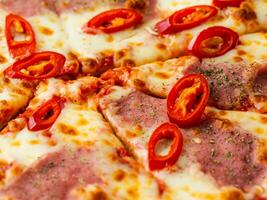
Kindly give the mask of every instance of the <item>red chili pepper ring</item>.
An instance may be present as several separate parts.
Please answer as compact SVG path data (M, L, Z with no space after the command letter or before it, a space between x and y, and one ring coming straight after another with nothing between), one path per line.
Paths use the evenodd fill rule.
M148 145L148 152L149 166L150 170L160 170L166 167L174 165L177 161L181 153L183 145L183 138L182 134L176 125L168 123L164 123L155 130L150 138ZM156 146L158 142L163 139L170 139L173 141L172 142L169 153L168 154L163 156L159 155L156 155Z
M213 6L203 5L198 5L196 6L188 7L177 11L174 13L168 18L156 24L155 28L158 33L163 34L172 34L185 30L193 28L201 24L217 14L217 8Z
M35 53L28 57L24 59L17 61L11 66L7 68L4 72L5 76L12 78L30 80L40 80L57 76L64 65L65 63L65 57L59 53L48 51L45 52Z
M54 97L42 105L35 111L33 113L31 117L29 117L27 125L29 130L33 131L37 131L46 129L50 127L51 127L58 117L62 110L65 99L55 96Z
M132 9L112 9L114 10L109 10L101 13L97 15L94 17L84 25L82 29L86 33L92 34L96 34L97 30L99 30L105 33L113 33L124 30L137 25L140 24L143 18L141 14L138 12Z
M199 74L192 74L185 76L179 80L174 86L170 92L167 99L167 107L168 115L172 123L176 123L179 127L188 127L196 125L200 120L208 101L210 92L207 80L203 75Z
M239 35L234 31L228 28L221 26L213 26L215 27L210 27L206 29L199 33L199 34L196 38L192 40L188 48L189 51L194 55L200 58L206 58L217 57L222 55L226 53L235 47L238 43L239 39Z
M35 52L36 48L36 44L35 35L33 30L30 24L23 18L17 15L11 14L9 14L6 18L5 30L5 34L9 51L10 53L14 58L21 57L29 56L31 54ZM24 35L24 39L22 40L15 40L15 35L17 34Z

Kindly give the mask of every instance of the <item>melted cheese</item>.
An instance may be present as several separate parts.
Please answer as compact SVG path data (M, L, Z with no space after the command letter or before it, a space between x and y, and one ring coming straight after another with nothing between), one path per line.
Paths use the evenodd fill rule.
M163 37L159 37L153 30L156 23L167 16L161 16L161 12L167 14L166 9L173 11L188 6L199 4L211 4L211 0L191 1L167 1L163 0L156 3L156 11L152 19L149 17L144 17L143 23L135 28L132 28L112 34L107 34L99 33L95 35L83 33L82 28L91 18L104 11L111 9L118 8L114 5L97 6L86 10L72 11L66 11L61 14L62 22L66 36L68 42L72 53L74 53L85 65L89 65L92 60L98 59L100 55L106 55L115 54L115 66L128 65L140 65L158 60L164 60L184 54L191 39L204 29L211 26L218 25L229 27L241 34L257 30L256 22L246 23L235 17L235 13L241 11L237 8L230 8L221 12L219 17L213 19L195 28L173 35L167 35Z
M54 51L67 55L68 51L68 44L64 41L65 37L65 36L62 29L61 22L59 18L55 13L51 12L46 12L46 14L45 14L34 16L27 18L31 24L34 30L36 36L37 44L37 48L41 51Z
M63 13L61 17L62 19L64 30L66 32L67 38L71 48L71 50L83 63L89 59L96 59L102 53L107 55L111 53L115 52L116 65L121 65L125 60L129 59L135 63L135 65L139 65L145 62L150 62L157 59L161 57L165 58L170 57L170 52L163 49L158 48L157 45L161 43L161 40L156 37L152 36L150 32L148 32L146 28L152 26L156 23L157 19L149 20L145 20L145 22L137 28L132 28L113 34L108 35L106 34L100 34L92 35L83 33L81 29L86 22L94 16L103 11L111 9L111 7L98 7L92 11L92 10L85 11L80 13L69 12ZM166 55L162 55L164 51Z
M19 132L15 133L8 133L4 135L1 136L0 145L1 143L0 154L0 159L8 162L11 163L15 162L17 164L24 166L28 166L42 156L50 152L56 151L58 149L57 146L51 146L49 143L49 138L45 136L42 135L40 131L36 132L33 132L29 131L27 127L26 127Z
M109 134L99 134L99 132L109 133L111 130L107 123L104 122L100 113L99 114L95 108L89 108L85 105L66 104L60 116L54 124L50 130L52 133L56 133L55 138L56 136L57 140L63 144L71 144L79 146L89 146L98 144L99 142L100 147L102 144L106 146L107 144L116 146L120 145L117 139Z
M117 157L117 149L122 148L122 144L113 134L111 128L98 111L93 99L89 96L87 102L80 102L74 103L67 101L64 105L62 112L49 130L39 131L34 132L30 131L25 126L22 130L15 132L9 132L0 136L0 161L15 164L23 171L39 160L43 156L51 152L54 152L66 146L70 148L90 148L94 153L94 157L90 158L93 162L97 164L97 174L102 177L107 182L109 192L118 197L124 199L134 198L135 199L158 199L158 185L156 180L141 168L129 157L129 163L120 161ZM44 102L51 98L54 94L59 95L65 94L65 89L70 85L60 80L52 79L41 84L36 92L37 96L31 101L29 108L35 109ZM4 185L14 180L20 173L15 174L11 173L9 168L5 173ZM79 90L79 80L72 82ZM57 88L57 85L64 89L60 91L51 88ZM90 195L93 191L87 191L86 195ZM21 120L20 118L14 120L14 122ZM77 191L73 191L74 195L77 195ZM47 137L48 133L52 137Z
M231 111L222 111L212 108L213 109L209 108L214 112L215 112L216 116L222 119L226 119L230 121L238 124L244 129L253 134L257 137L262 139L266 139L267 140L267 115L265 114L261 114L253 112L249 112Z
M202 30L209 26L220 25L230 27L241 34L246 33L247 29L246 25L235 19L231 14L238 9L232 8L226 11L227 18L212 21L190 30L171 36L160 38L153 33L154 24L176 10L198 4L211 4L211 0L178 1L174 0L159 0L156 8L161 11L160 16L156 16L151 20L145 19L144 23L136 28L109 35L102 34L92 35L84 34L80 29L90 18L103 11L112 8L108 6L98 7L94 9L78 12L65 12L59 18L53 13L28 18L35 31L39 50L53 50L66 55L70 49L82 61L95 58L101 53L115 52L116 65L122 65L127 59L132 60L138 65L158 60L163 60L180 55L187 48L188 42ZM141 169L136 170L124 163L112 159L111 155L115 153L116 149L122 146L120 142L112 133L111 128L98 111L94 101L90 100L79 104L67 102L62 112L50 130L53 138L48 138L42 131L32 132L25 127L18 132L11 132L0 136L0 159L8 163L14 163L24 170L30 166L40 158L48 153L56 151L64 146L79 147L92 147L97 150L95 159L99 164L99 172L105 176L105 181L112 183L108 192L124 199L157 199L158 187L155 179ZM182 156L177 165L182 169L177 173L170 173L163 170L153 174L168 184L163 199L225 199L224 190L231 191L227 188L218 188L211 177L201 172L197 164L187 166L188 161L186 157ZM161 97L166 97L170 88L180 77L183 63L176 59L164 64L160 62L146 65L134 70L131 76L130 84L135 85L134 80L138 79L144 81L150 91ZM240 57L249 61L265 59L265 34L260 33L241 36L242 45L217 60L230 60L235 61L241 50L247 52ZM217 110L213 110L220 118L228 119L237 123L243 128L253 133L261 139L266 139L266 116L253 113L235 112L227 112L223 113ZM80 84L72 84L66 90L63 81L52 79L47 82L41 83L34 99L29 107L34 108L49 99L54 95L67 96L67 91L79 95ZM3 88L0 94L0 100L6 100L18 109L25 106L29 100L30 90L25 89L25 94L21 95L9 88ZM147 138L138 137L129 142L133 145L138 160L147 164ZM91 185L83 188L74 188L73 195L78 199L93 198L93 194L99 190L98 186ZM0 66L1 70L5 69L12 60L9 55L4 37L4 32L0 30L0 55L6 59L5 63ZM124 90L118 89L110 95L110 99L115 100L127 95L131 90ZM265 19L262 9L264 3L257 3L256 10L260 22L264 27ZM7 171L7 177L4 184L14 180L17 175ZM4 20L6 13L0 10L0 28L4 27ZM123 181L116 178L118 173L124 173ZM122 126L118 130L118 134L125 132ZM112 119L112 115L105 113L108 119ZM152 134L153 127L146 134ZM125 54L121 59L120 54Z
M265 29L266 31L267 27L266 23L267 21L267 1L263 0L252 0L252 1L254 5L254 9L258 19L258 21L261 26L261 28Z
M263 32L260 32L252 34L247 34L240 37L240 44L236 46L236 48L230 51L224 55L213 59L216 62L224 62L226 61L231 62L235 62L246 61L250 63L255 62L259 62L267 59L266 50L267 52L267 34Z
M182 70L187 66L199 64L199 62L197 58L189 56L184 56L186 57L181 57L177 59L173 59L162 62L156 62L140 66L135 68L131 71L130 78L128 84L139 89L144 91L148 91L154 95L165 98L168 94L170 90L173 86L183 75Z
M97 196L98 197L105 198L106 200L110 200L111 199L103 188L101 188L97 185L96 184L92 184L88 186L81 186L73 188L69 196L77 200L85 200L83 199L90 200L95 200Z
M166 199L184 199L186 200L201 199L205 200L210 199L230 199L237 195L242 195L239 190L229 187L218 187L213 178L207 174L203 173L200 169L199 164L193 164L187 156L182 154L175 166L174 171L170 170L162 170L153 172L154 175L165 182L168 187L164 195ZM136 157L145 167L148 171L148 159L147 144L149 139L156 127L153 126L142 129L140 135L134 127L121 120L116 114L116 110L113 103L128 95L134 90L130 88L114 87L112 89L113 92L101 99L100 107L101 107L104 114L116 131L116 135L132 150ZM267 128L266 121L266 115L250 112L222 111L208 107L207 111L212 112L220 119L227 119L258 137L261 142L266 141ZM265 181L261 186L256 186L251 189L252 190L244 195L250 200L249 196L254 192L266 187ZM166 152L167 145L157 151L160 155ZM135 136L128 135L128 133L135 133ZM262 151L263 150L259 150L261 155Z

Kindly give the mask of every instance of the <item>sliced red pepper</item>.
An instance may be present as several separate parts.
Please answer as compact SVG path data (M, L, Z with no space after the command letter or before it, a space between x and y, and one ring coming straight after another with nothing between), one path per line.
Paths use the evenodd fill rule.
M42 105L37 110L33 112L31 116L29 117L27 125L29 130L33 131L37 131L47 129L51 127L58 117L64 105L65 99L55 96L54 97Z
M213 0L213 5L214 5L220 8L231 7L239 7L243 0Z
M228 28L220 26L215 26L206 29L199 33L199 34L196 38L192 40L188 48L191 53L196 56L200 58L206 58L217 57L222 55L226 53L232 49L235 48L238 43L239 39L239 34L234 31Z
M101 31L105 33L113 33L124 30L137 25L141 23L143 18L141 14L135 10L131 9L112 9L114 10L109 10L101 13L92 18L91 20L86 23L82 29L86 33L92 34L96 34L98 32L96 31Z
M36 48L36 41L34 32L30 24L23 18L17 15L11 14L10 14L6 17L5 30L5 34L9 51L12 56L12 57L17 58L25 57L35 52ZM20 37L19 36L24 38L21 40L17 40L16 37Z
M28 57L21 60L17 61L11 66L4 71L5 76L9 77L10 78L22 79L31 80L39 80L46 79L48 78L57 76L60 72L61 68L64 66L65 60L66 60L64 56L58 53L49 51L44 52L36 53L35 53Z
M194 6L182 9L177 11L168 18L156 24L155 28L158 33L163 34L172 34L185 30L193 28L201 24L217 14L217 8L212 6L204 5L197 5L199 6Z
M182 134L177 126L173 124L168 123L164 123L155 130L150 138L148 145L148 152L149 166L150 170L160 170L166 167L174 165L177 161L181 153L183 145L183 138ZM167 155L162 156L160 155L156 155L156 146L158 142L163 139L168 139L172 140L172 145L171 143L170 149Z
M174 86L170 92L167 99L167 107L168 115L172 123L176 123L180 127L190 127L195 125L199 123L202 115L208 102L210 92L207 80L203 75L199 74L191 74L185 76L178 81Z

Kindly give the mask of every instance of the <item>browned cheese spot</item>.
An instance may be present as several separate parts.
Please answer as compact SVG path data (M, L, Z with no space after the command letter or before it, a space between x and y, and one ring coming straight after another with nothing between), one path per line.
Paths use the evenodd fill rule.
M121 59L125 57L127 53L127 50L121 50L116 53L116 57L117 59Z
M59 131L63 133L63 134L70 135L78 135L78 132L75 128L65 124L61 123L59 123L57 127L58 127Z
M13 166L12 164L11 170L14 175L20 175L21 174L23 170L22 167L19 166L15 164Z
M106 41L111 43L111 42L115 41L114 40L113 36L110 35L106 37Z
M219 113L220 116L224 116L228 113L226 111L222 110L220 111L219 112Z
M265 140L261 140L258 142L257 151L257 156L259 161L266 164L267 162L267 141Z
M37 140L30 140L29 143L33 145L35 145L39 144L39 141Z
M138 79L134 79L134 81L133 81L135 86L138 88L143 88L147 85L146 84L143 80Z
M135 64L134 60L129 59L125 59L123 62L122 66L127 67L135 67L136 66L136 62Z
M87 60L83 60L82 63L83 67L82 68L82 72L86 74L88 74L92 73L96 71L99 65L98 64L96 60L94 59L85 59Z
M225 200L245 200L243 195L241 191L236 189L230 189L226 190L223 194L222 192L222 199Z
M116 171L114 175L114 179L117 181L121 181L125 178L126 174L124 171L119 169L119 170Z
M10 82L11 81L7 78L4 78L3 81L4 83L9 84Z
M86 119L82 118L80 118L77 123L79 125L84 126L88 124L88 121Z
M39 28L40 32L43 34L48 36L53 35L54 31L47 27L42 26L40 27Z
M31 105L37 105L38 104L40 100L37 98L35 98L31 100Z
M130 188L132 189L128 189L127 192L130 196L135 197L139 196L138 195L138 191L137 188Z
M137 136L138 135L134 132L126 130L126 133L127 137L132 138Z
M159 43L155 46L160 50L166 50L167 48L167 46L165 44Z
M255 13L253 9L248 4L244 3L245 4L242 4L240 8L234 15L234 17L238 20L246 21L255 20L257 18Z
M239 56L234 56L233 58L235 62L240 62L244 60Z
M24 128L26 124L24 120L13 120L9 122L7 126L8 132L10 132L14 133L18 132Z
M27 81L23 81L25 82L22 82L22 86L25 88L32 88L35 84L36 86L36 83Z
M260 119L263 124L267 124L267 117L261 117Z
M6 171L8 168L8 163L6 161L2 160L0 160L0 184L3 184L4 182L4 180L6 176Z
M82 142L78 140L74 139L72 141L75 145L80 146L82 145Z
M161 72L157 72L156 71L155 76L161 79L169 79L171 76L167 73Z
M125 5L126 8L138 9L141 10L145 9L147 5L145 0L126 0Z
M56 141L52 140L49 140L48 143L49 146L56 146L57 145Z
M0 63L3 64L7 62L7 60L4 56L0 55Z
M108 200L108 197L106 193L101 190L98 190L92 193L92 200Z
M240 55L241 56L246 54L247 53L243 50L237 50L238 55Z

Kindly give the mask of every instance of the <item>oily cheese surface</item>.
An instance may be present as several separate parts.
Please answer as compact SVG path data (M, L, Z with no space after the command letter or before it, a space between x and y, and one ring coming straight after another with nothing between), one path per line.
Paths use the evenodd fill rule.
M263 79L265 75L267 38L265 31L266 27L266 2L258 0L245 0L239 8L230 7L219 11L218 16L195 28L172 35L160 36L155 32L154 27L157 22L164 19L177 10L196 5L212 5L212 0L194 0L190 1L166 0L149 1L150 8L140 12L144 13L143 23L135 27L113 34L102 34L90 35L83 33L82 27L92 17L104 11L125 6L125 1L88 1L84 0L64 1L52 1L56 9L24 16L31 24L35 32L37 41L37 51L54 51L64 54L69 60L76 56L79 60L82 74L97 74L103 72L94 66L95 62L100 63L103 58L112 55L116 67L130 67L129 77L123 87L115 86L108 89L104 96L96 95L103 86L99 77L85 77L73 80L65 81L60 78L52 78L36 84L19 80L7 79L1 73L15 61L9 55L4 34L4 22L8 12L0 9L0 129L8 123L0 136L0 195L7 199L19 197L14 188L22 188L27 200L35 197L34 191L43 191L30 189L33 182L48 187L51 182L38 179L37 170L50 177L49 170L57 173L57 165L51 164L49 169L42 170L43 164L59 157L66 158L66 163L72 166L62 166L62 173L68 175L68 169L74 166L87 172L74 175L92 176L88 183L82 178L74 183L73 187L66 189L66 199L126 199L207 200L211 199L226 200L251 200L258 195L267 196L267 181L264 174L267 154L267 116L253 111L248 112L224 110L207 107L204 114L213 118L216 126L221 127L221 132L214 128L218 133L229 134L229 128L246 135L239 141L248 140L248 145L239 151L247 154L259 172L251 172L253 186L245 188L229 184L222 184L218 178L220 174L211 173L208 167L198 160L207 151L212 151L209 145L197 151L206 136L203 136L208 126L198 128L204 133L193 130L195 134L189 138L192 130L182 129L187 147L173 167L159 171L150 171L148 165L148 142L154 130L163 122L169 122L166 109L166 98L173 85L183 76L185 67L194 67L211 59L200 60L193 56L180 56L188 54L187 49L189 43L199 32L208 27L217 25L229 27L239 33L240 41L236 48L222 56L212 59L212 63L236 63L244 62L250 65L258 65L262 67ZM27 118L17 114L21 111L35 110L55 95L65 98L64 108L57 119L49 130L31 132L27 126ZM159 144L158 153L163 155L168 153L170 141L164 141ZM60 179L58 183L71 182L77 179L70 176L69 180ZM262 100L257 107L267 108L267 103ZM236 148L231 146L233 153L240 155ZM218 141L223 141L222 136L218 135ZM259 176L259 180L254 180L255 176ZM60 10L61 5L67 9ZM44 193L42 197L50 197ZM50 5L51 1L45 1ZM231 153L226 156L232 157ZM74 5L75 9L69 7Z
M115 9L122 6L119 4L105 4L100 6L93 4L87 8L75 10L64 10L60 15L69 46L72 53L77 56L84 66L84 70L88 73L92 73L100 69L95 69L95 62L100 63L104 56L114 55L114 63L116 67L123 66L137 66L159 60L164 60L186 54L187 47L192 39L200 32L208 27L215 26L224 26L232 29L242 35L248 33L258 31L259 27L255 16L250 18L240 17L241 13L249 11L242 11L249 8L253 11L253 6L249 1L245 1L244 8L231 8L219 11L217 16L198 26L189 30L186 30L173 35L160 36L155 32L154 27L156 23L166 18L175 11L189 6L200 5L212 5L211 1L207 0L200 1L184 1L180 2L174 1L160 1L151 1L151 7L152 11L145 12L142 24L132 28L108 35L99 33L95 35L83 33L82 28L92 17L104 11L111 9Z

